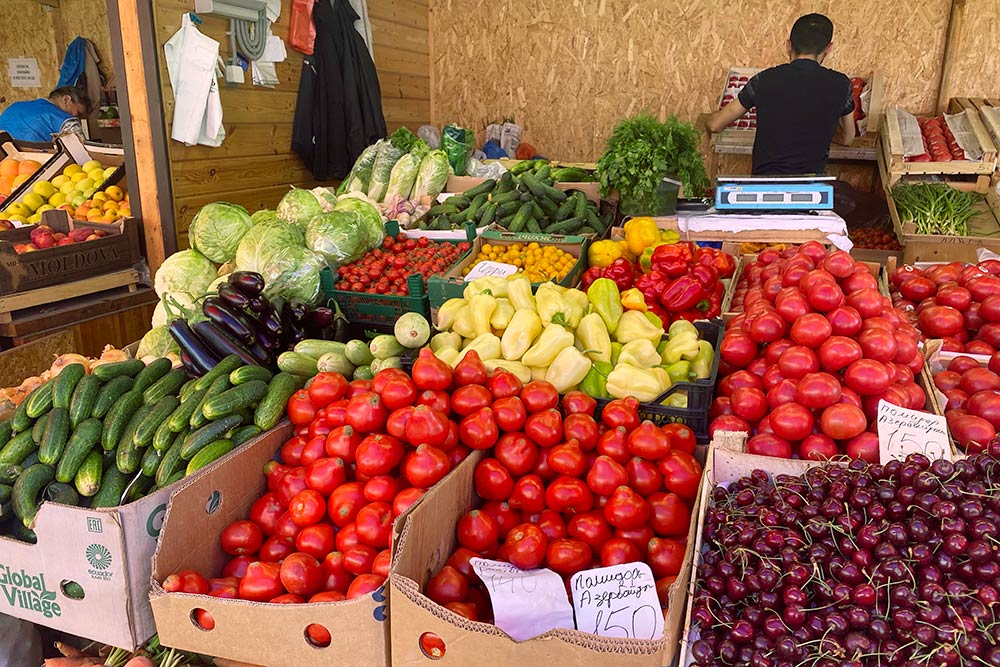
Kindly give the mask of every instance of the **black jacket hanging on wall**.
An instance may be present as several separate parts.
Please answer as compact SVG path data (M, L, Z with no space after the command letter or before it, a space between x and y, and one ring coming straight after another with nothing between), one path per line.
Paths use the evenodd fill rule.
M303 158L317 180L345 177L362 150L387 134L381 106L380 88L374 64L364 40L353 25L360 18L347 0L320 0L314 5L313 15L316 31L314 54L305 58L301 76L293 124L292 149Z

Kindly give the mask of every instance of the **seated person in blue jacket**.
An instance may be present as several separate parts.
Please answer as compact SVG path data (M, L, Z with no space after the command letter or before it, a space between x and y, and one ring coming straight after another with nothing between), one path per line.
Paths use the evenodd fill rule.
M61 86L52 91L47 98L12 103L0 115L0 130L5 131L15 140L31 142L52 142L53 136L73 132L83 135L83 131L80 119L86 117L91 109L91 102L84 90L70 86Z

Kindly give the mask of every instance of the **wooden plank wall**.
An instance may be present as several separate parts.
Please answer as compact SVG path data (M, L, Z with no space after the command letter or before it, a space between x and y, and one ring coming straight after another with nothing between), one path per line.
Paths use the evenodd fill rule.
M180 248L188 247L187 232L191 219L202 205L219 199L240 204L252 211L275 206L290 185L311 187L317 185L308 169L290 149L292 123L303 57L288 46L288 60L276 66L280 84L272 89L252 85L249 72L242 87L222 86L221 95L227 136L221 147L187 146L168 139L176 230ZM430 95L428 17L426 0L369 0L375 57L383 98L383 109L390 132L402 125L415 127L430 121ZM191 0L153 0L157 44L161 47L178 29L183 12L191 10ZM223 58L229 56L228 21L207 15L200 31L220 42ZM173 99L165 64L160 56L160 72L168 136L173 114ZM282 0L282 14L272 31L287 42L291 0Z

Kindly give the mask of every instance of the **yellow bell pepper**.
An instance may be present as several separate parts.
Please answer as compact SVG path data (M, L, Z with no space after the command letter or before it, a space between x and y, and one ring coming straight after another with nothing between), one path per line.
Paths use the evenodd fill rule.
M638 259L638 264L641 271L646 274L651 273L651 256L655 249L664 245L669 245L672 243L660 240L657 240L643 250Z
M491 332L491 318L497 306L497 298L488 293L484 293L476 294L468 299L469 308L471 315L472 326L476 336Z
M634 264L636 257L629 249L627 241L625 239L621 239L614 242L621 248L622 256L627 259Z
M506 279L496 276L487 276L475 279L467 283L463 293L463 298L469 299L476 294L488 293L495 297L506 297L508 293L508 285Z
M430 343L431 350L435 352L442 348L452 347L457 350L461 348L462 344L462 337L454 332L443 332L437 334L431 338Z
M457 349L450 347L442 347L434 353L437 358L452 367L457 364L456 360L460 353Z
M440 331L447 331L452 328L459 312L467 305L467 301L463 298L453 298L446 301L438 308L436 322L437 320L436 328Z
M467 303L456 313L454 322L451 327L454 332L465 338L475 338L478 334L474 326L472 312L470 307Z
M549 324L542 332L535 344L521 358L522 363L528 366L548 367L559 353L565 348L574 345L574 336L564 327L558 324Z
M575 332L576 346L592 361L600 361L611 362L611 340L606 325L600 315L596 313L591 313L583 317Z
M678 231L674 230L660 230L660 240L668 244L674 244L680 242L680 236Z
M619 356L618 363L620 364L624 363L643 368L651 368L662 363L660 356L657 352L655 347L649 339L640 339L631 341L625 344Z
M634 340L646 339L655 345L659 343L663 333L662 327L657 327L643 312L635 310L627 310L622 315L615 333L615 337L618 342L624 344Z
M593 364L576 347L570 346L563 349L555 358L549 366L545 377L546 381L554 385L559 393L564 393L582 381Z
M588 260L589 266L603 268L609 266L616 259L623 257L623 247L616 242L611 240L601 240L592 244L588 250Z
M488 371L491 372L499 368L512 372L524 385L532 381L532 374L529 368L520 362L502 359L491 359L483 362Z
M645 312L647 309L645 298L641 291L636 288L632 288L621 293L621 302L623 307L627 310L635 310Z
M660 239L660 232L654 220L650 217L636 217L627 221L624 226L625 238L629 251L636 256L640 256L645 249Z
M575 329L586 310L578 298L567 296L567 289L551 282L545 282L540 285L535 295L535 301L538 313L543 324L547 325L555 321ZM586 300L585 293L582 300Z
M521 272L507 277L507 295L516 310L527 309L527 310L536 311L536 300L532 293L531 283Z
M501 332L506 329L514 314L515 310L509 299L505 297L498 298L496 307L490 319L490 324L493 329Z
M502 336L501 343L502 356L508 360L520 360L532 345L542 331L542 323L537 313L533 310L520 309L515 312Z
M683 359L692 361L699 355L700 349L697 333L686 332L670 336L667 344L662 351L661 356L663 364L672 364Z
M644 369L628 364L619 364L607 375L606 392L613 398L623 398L631 396L644 403L651 402L661 395L663 391L661 380L653 369Z
M467 342L452 364L454 367L470 351L475 350L482 361L497 359L501 357L501 342L499 338L491 333L484 333L472 340Z
M529 367L531 375L531 381L544 381L547 373L547 367Z

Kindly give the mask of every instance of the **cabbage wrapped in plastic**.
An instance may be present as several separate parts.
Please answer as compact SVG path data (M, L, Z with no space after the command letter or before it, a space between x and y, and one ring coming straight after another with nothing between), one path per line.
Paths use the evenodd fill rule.
M410 196L414 201L426 196L434 199L444 190L451 171L447 154L441 150L434 150L427 154L421 161Z
M323 212L328 212L332 211L336 203L337 199L335 192L331 189L323 187L316 187L310 191L317 197Z
M377 206L365 198L359 196L352 195L341 198L334 210L358 213L366 233L366 251L381 246L385 235L384 226L384 219Z
M154 280L154 288L158 296L162 298L165 293L184 292L196 295L204 294L208 287L217 276L216 268L212 262L197 250L190 249L173 254L166 259L156 272Z
M336 194L339 195L349 192L358 192L365 193L367 192L373 166L380 146L386 140L381 140L374 144L365 148L355 163L347 177L343 180L336 190Z
M418 172L421 158L412 153L408 153L400 158L393 167L385 194L381 201L388 201L395 197L409 199Z
M140 341L136 353L136 357L140 358L148 356L157 357L164 357L169 353L180 354L180 348L170 334L169 329L167 325L159 325L153 327L150 331L146 333Z
M268 265L260 272L265 282L264 294L269 297L280 296L288 300L297 299L309 305L316 305L321 298L320 273L326 265L321 255L300 246L288 246L272 254Z
M366 194L371 199L377 202L381 202L387 189L393 168L398 160L408 152L393 146L391 142L385 141L379 147L372 169L371 176Z
M360 259L368 249L368 231L360 213L353 210L336 210L330 213L321 214L313 218L307 226L305 237L307 247L322 256L330 268L334 270L340 266Z
M250 215L251 221L254 225L269 222L275 222L279 220L276 213L273 209L262 209Z
M251 217L244 207L224 202L215 202L203 206L194 217L189 228L189 237L193 248L215 263L225 263L233 258L240 240L253 224Z
M323 207L318 197L310 190L298 188L292 188L280 201L276 209L276 213L279 219L287 223L293 224L303 231L310 220L316 215L323 212Z

